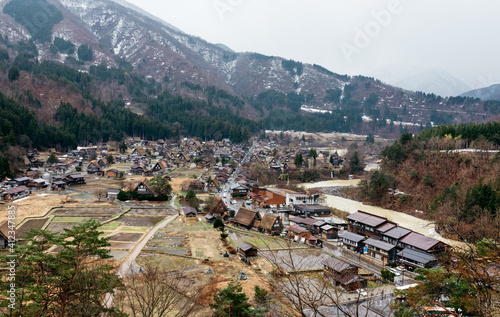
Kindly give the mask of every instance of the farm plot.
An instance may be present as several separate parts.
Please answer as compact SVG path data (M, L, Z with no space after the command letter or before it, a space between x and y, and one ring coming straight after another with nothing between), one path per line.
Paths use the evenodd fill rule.
M164 217L152 216L151 217L145 216L125 216L115 221L122 223L121 224L125 226L136 227L152 227L162 220L164 219Z
M259 255L271 263L278 265L284 272L299 272L318 271L323 269L323 261L330 257L328 255L320 252L320 251L312 249L289 249L287 250L261 251L260 250Z
M33 229L40 229L45 225L48 220L48 218L43 218L41 219L33 219L25 221L21 227L17 228L17 238L21 239L25 239L27 235L27 233Z
M110 241L123 242L137 242L143 235L143 233L119 233L110 237Z
M63 208L56 208L50 213L55 216L75 216L96 217L111 216L116 215L121 213L123 211L118 207L72 207L70 208L67 207Z
M64 231L64 229L70 229L74 226L78 225L80 223L78 222L51 222L47 228L48 231L55 233L63 233Z
M163 253L168 253L172 254L190 256L192 255L189 243L189 235L185 233L175 232L157 232L154 236L146 245L143 249L143 251L159 251Z
M292 247L293 248L297 247L298 248L306 248L303 246L297 246L293 245L291 246L285 242L285 240L278 238L272 238L262 235L254 235L242 233L238 231L231 231L231 228L229 228L229 236L231 241L231 245L236 248L237 245L243 242L247 242L254 245L260 249L265 250L280 249Z
M127 212L127 215L132 216L160 216L165 217L171 215L177 214L179 212L174 208L131 208L129 212Z

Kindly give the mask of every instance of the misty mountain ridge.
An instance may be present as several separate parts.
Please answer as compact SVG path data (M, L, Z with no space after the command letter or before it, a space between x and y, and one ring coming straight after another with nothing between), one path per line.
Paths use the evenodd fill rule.
M481 101L464 98L442 98L433 94L409 91L387 85L371 77L338 75L323 67L256 53L237 53L223 44L212 44L200 38L186 34L167 23L121 0L115 2L106 0L53 0L52 4L61 12L63 19L52 27L49 41L34 40L38 56L37 61L54 61L86 73L99 65L110 71L129 65L133 68L121 70L127 74L134 72L170 93L224 107L232 114L254 120L263 120L265 128L322 129L320 124L301 125L302 120L293 120L305 115L321 121L319 114L309 115L300 110L305 108L319 110L333 115L329 129L347 130L359 133L377 133L383 135L392 135L400 132L389 125L400 124L414 131L426 125L488 120L489 114L499 113L495 105L486 115ZM148 98L137 94L137 89L126 89L122 80L96 86L101 100L111 100L119 96L131 104L129 108L140 113L148 113ZM8 39L9 43L28 41L33 37L29 30L2 11L0 18L0 30ZM69 97L64 91L60 90L38 96L44 109L54 109L58 100L77 100L77 96ZM53 43L56 37L76 47L73 52L56 50ZM93 53L90 60L81 60L75 49L83 45L88 45ZM2 44L11 55L12 62L19 52L10 44ZM451 87L460 85L452 77L441 74L437 78L447 78ZM154 92L144 92L150 97L155 97ZM89 105L79 105L79 110L84 110ZM14 5L21 0L11 0ZM4 8L8 0L0 4ZM42 3L46 0L34 0Z
M500 102L500 84L495 84L488 87L481 88L472 90L464 93L460 96L472 97L473 98L478 98L482 100L499 100Z

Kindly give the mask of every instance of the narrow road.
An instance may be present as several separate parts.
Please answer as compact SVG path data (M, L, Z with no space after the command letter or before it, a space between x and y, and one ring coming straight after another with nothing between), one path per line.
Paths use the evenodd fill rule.
M165 227L169 223L176 219L179 215L174 215L169 218L161 222L151 229L149 233L142 239L140 243L136 245L123 262L119 269L118 274L119 277L122 278L129 273L135 274L138 271L134 271L134 265L138 266L135 261L137 257L150 239L158 230ZM113 304L113 299L114 297L112 293L108 293L105 297L104 302L104 307L111 308ZM173 195L171 201L171 205L175 208L175 203L176 195Z

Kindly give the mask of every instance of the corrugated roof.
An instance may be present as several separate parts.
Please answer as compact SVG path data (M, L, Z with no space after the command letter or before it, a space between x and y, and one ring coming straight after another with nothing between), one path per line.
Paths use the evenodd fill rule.
M351 220L374 227L376 227L386 222L388 220L385 218L381 217L370 214L362 211L359 211L355 213L348 216L347 219Z
M332 269L337 272L341 272L347 269L355 268L352 265L340 259L333 257L329 257L329 258L322 261L322 264Z
M396 224L391 222L388 222L374 229L376 230L383 233L392 229L396 227L397 226Z
M299 225L293 225L289 227L288 226L288 230L294 233L298 234L309 231L306 228L298 226Z
M382 240L377 240L370 238L366 240L365 239L364 244L376 247L377 248L379 248L385 251L389 251L395 248L395 245L381 241Z
M294 218L290 218L289 221L300 224L305 224L311 226L312 226L318 221L315 219L304 217L292 217Z
M399 241L401 242L412 246L418 249L425 250L425 251L430 249L440 242L439 241L435 239L428 237L425 236L421 234L413 232L412 232L406 236L402 239Z
M412 232L411 230L401 227L396 227L386 232L385 231L384 235L390 237L390 238L399 239Z
M238 249L242 249L241 250L246 252L247 251L253 249L257 250L257 247L250 243L246 242L244 242L240 243L237 247Z
M398 256L418 262L425 264L430 263L428 262L436 261L436 258L432 255L421 251L415 250L408 248L406 248L398 252Z
M361 235L356 234L348 231L347 231L338 237L350 240L355 242L359 242L365 239L365 237Z
M25 186L19 186L17 187L16 187L5 190L5 192L9 194L13 194L29 190L29 188Z

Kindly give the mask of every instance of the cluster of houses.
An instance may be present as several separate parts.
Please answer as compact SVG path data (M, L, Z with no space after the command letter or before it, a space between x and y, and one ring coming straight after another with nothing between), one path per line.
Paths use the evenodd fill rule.
M6 179L2 184L0 188L0 200L16 200L30 195L32 191L41 190L49 187L53 190L65 189L66 185L77 184L81 184L85 183L85 176L81 174L70 174L63 178L62 176L51 176L45 172L41 178L40 173L29 173L31 175L35 175L36 178L25 176L12 179ZM32 168L31 172L35 169L37 168Z
M397 263L405 266L411 269L418 268L429 268L437 265L438 261L437 257L448 250L448 246L440 241L405 228L401 227L385 218L361 211L359 211L348 216L348 230L339 236L339 244L344 248L373 257L380 260L385 264L390 263Z

